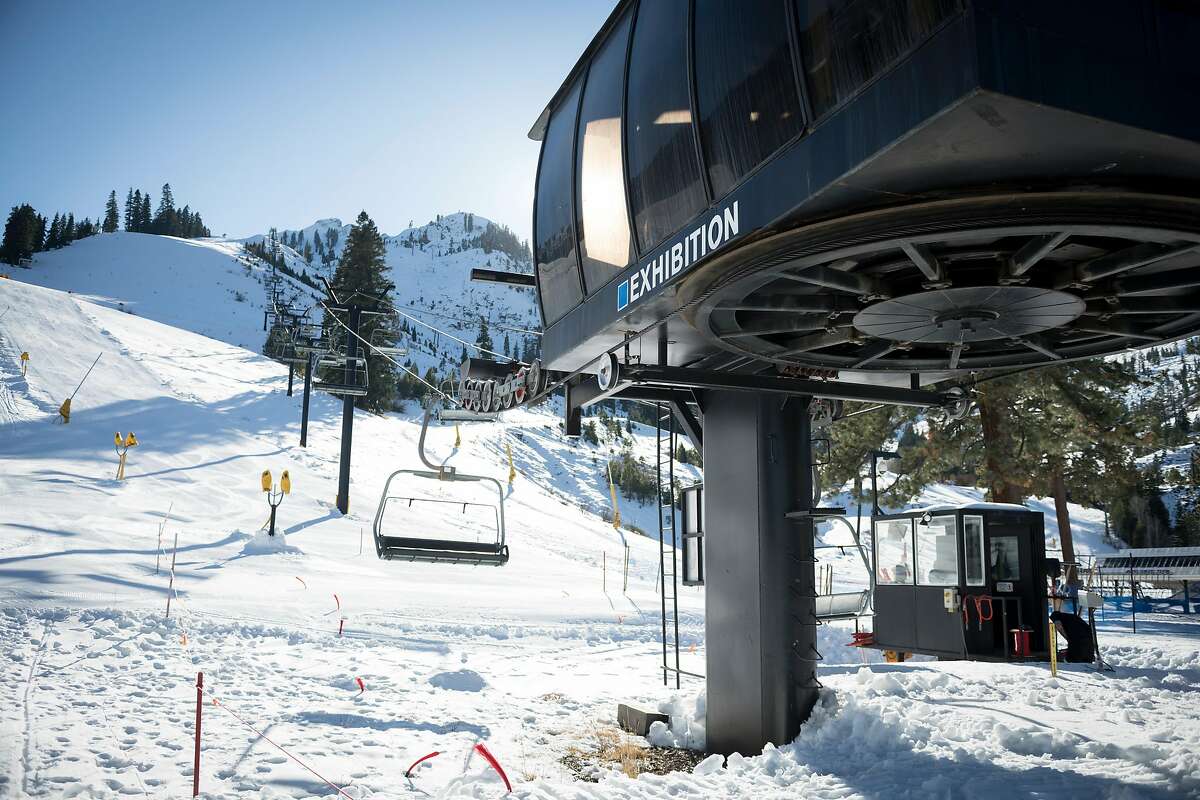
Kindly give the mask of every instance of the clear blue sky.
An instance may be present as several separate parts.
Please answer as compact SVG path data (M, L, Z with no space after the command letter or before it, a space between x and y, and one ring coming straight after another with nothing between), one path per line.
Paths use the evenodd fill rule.
M123 203L127 187L150 189L155 206L162 183L170 181L177 202L199 211L215 235L245 236L273 226L295 229L333 215L349 222L364 207L385 232L398 232L412 219L419 225L438 213L467 209L508 225L527 238L538 146L526 137L528 129L613 6L614 0L513 0L509 2L231 2L226 0L89 3L60 0L0 0L0 109L0 200L3 210L26 201L43 213L73 211L77 217L98 215L111 188Z

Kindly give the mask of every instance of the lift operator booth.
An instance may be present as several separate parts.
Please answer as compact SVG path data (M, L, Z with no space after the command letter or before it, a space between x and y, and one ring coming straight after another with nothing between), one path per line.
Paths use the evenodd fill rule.
M794 739L818 696L813 523L828 513L813 500L811 439L841 400L913 405L953 415L969 414L973 376L1126 351L1200 332L1200 8L1178 0L741 0L621 0L537 119L529 135L541 143L533 219L534 272L543 323L540 369L528 402L565 391L566 432L578 435L583 408L610 397L657 402L704 454L707 740L713 751L750 753ZM881 587L943 614L941 588L914 584ZM461 375L486 396L513 379L482 370ZM995 621L966 641L968 655L997 638ZM919 628L909 636L954 653L949 637ZM993 597L1009 597L994 572L984 578ZM962 563L961 597L975 595ZM1025 625L1037 610L1017 604Z
M1011 660L1015 658L1048 658L1047 587L1043 515L1020 506L1004 504L977 504L954 507L940 507L875 517L872 521L875 617L873 647L891 651L976 660Z

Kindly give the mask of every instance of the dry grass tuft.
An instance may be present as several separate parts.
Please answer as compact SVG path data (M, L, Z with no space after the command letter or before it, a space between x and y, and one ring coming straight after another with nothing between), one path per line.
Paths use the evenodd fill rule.
M689 771L706 756L702 752L645 746L639 737L633 737L616 728L604 727L590 730L591 747L569 746L560 761L575 778L589 782L595 782L613 765L631 779L648 773L661 775L676 771Z

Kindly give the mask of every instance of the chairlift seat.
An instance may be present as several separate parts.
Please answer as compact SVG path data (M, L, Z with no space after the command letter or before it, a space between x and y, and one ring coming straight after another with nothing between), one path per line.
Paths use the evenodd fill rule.
M406 356L409 348L387 342L389 332L385 329L379 328L374 331L371 335L369 346L372 351L381 355L392 357L397 356Z
M464 542L424 538L383 536L377 539L378 554L381 559L431 563L458 563L501 566L509 560L508 546L488 543Z
M441 408L437 413L438 421L447 422L470 422L483 421L487 422L496 421L500 415L496 412L476 412L463 409L451 409Z
M862 591L836 593L817 596L814 601L816 617L821 620L836 620L851 619L868 615L869 593L866 589Z

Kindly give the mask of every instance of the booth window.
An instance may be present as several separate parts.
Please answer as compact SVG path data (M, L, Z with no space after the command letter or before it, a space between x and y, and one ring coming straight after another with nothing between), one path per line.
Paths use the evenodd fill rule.
M802 55L805 65L813 114L819 117L847 98L921 43L940 23L960 11L959 0L797 0Z
M959 585L958 572L958 557L956 519L954 515L932 517L927 523L920 521L915 528L917 584L929 586L955 586Z
M627 14L593 59L588 74L580 111L576 171L579 248L586 288L589 294L603 286L631 261L631 238L625 190L621 132L622 81L625 63L630 18Z
M1013 581L1020 580L1020 569L1018 537L1011 535L1005 535L1001 536L993 535L990 541L990 558L992 577L993 581Z
M698 214L707 203L693 131L687 63L688 0L656 0L641 4L633 34L627 93L627 151L630 193L638 242L643 253L652 249Z
M744 0L735 4L722 0L697 0L695 10L695 63L698 109L704 157L715 197L725 195L743 177L802 130L802 115L790 50L786 6L775 0Z
M875 526L876 584L901 585L913 585L913 577L912 519L878 521Z
M582 301L582 293L574 232L572 202L573 187L572 182L573 144L580 87L577 83L550 117L544 139L537 188L535 222L537 272L545 325L552 324Z
M703 489L701 483L684 489L681 494L682 506L682 543L683 566L682 581L684 585L695 586L704 584L704 538L702 513L703 503Z
M979 516L965 516L963 521L964 527L964 549L965 581L967 586L983 586L986 582L984 552L983 518Z

